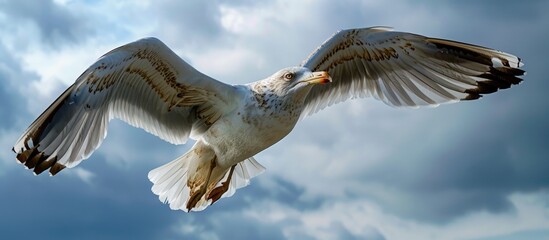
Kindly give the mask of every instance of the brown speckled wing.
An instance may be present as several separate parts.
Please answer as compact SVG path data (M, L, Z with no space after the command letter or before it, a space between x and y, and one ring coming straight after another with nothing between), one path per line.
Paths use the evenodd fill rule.
M392 106L402 106L413 107L480 98L482 94L492 93L519 83L524 72L519 68L523 65L520 58L503 52L469 44L440 39L430 38L410 33L394 32L389 28L378 27L372 28L343 30L336 33L310 55L301 65L315 71L328 71L333 79L333 83L314 86L307 97L304 115L309 115L331 105L348 99L372 96Z
M233 102L234 87L217 81L199 72L186 63L159 40L152 38L147 38L128 44L113 50L103 56L91 66L54 102L36 119L17 141L13 149L17 154L17 160L38 174L48 169L53 176L65 167L73 167L86 158L97 148L106 136L108 121L113 118L118 118L133 126L141 128L169 142L177 144L183 143L192 135L199 135L228 110Z

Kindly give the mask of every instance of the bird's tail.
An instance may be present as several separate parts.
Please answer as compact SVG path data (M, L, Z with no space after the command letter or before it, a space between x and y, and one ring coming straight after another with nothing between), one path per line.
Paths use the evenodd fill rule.
M168 163L150 171L148 175L149 180L153 183L152 192L159 196L159 200L164 203L169 203L170 208L174 210L181 210L186 211L191 210L196 211L200 211L212 204L211 199L208 199L208 194L212 189L221 185L221 183L226 181L229 176L229 169L223 169L219 167L215 167L212 172L209 181L205 181L208 186L206 193L200 199L195 206L190 209L186 207L193 189L189 188L189 178L195 179L199 175L205 175L191 165L197 165L192 161L201 161L201 159L211 159L202 151L199 157L195 151L191 150L184 155ZM249 158L235 165L234 171L231 177L229 188L221 197L229 197L233 195L237 189L249 185L250 179L262 173L266 169L253 158Z

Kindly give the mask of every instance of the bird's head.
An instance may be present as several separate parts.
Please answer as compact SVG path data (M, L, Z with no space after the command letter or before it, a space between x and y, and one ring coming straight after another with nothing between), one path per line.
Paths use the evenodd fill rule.
M332 80L329 74L325 71L313 72L307 68L301 67L289 67L281 70L272 75L267 79L266 83L269 89L274 93L281 96L284 95L296 95L307 94L311 87L317 84L323 84L331 82Z

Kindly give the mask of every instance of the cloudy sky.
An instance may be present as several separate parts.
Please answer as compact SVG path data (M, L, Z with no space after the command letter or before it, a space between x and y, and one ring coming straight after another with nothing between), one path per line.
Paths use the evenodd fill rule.
M549 111L546 48L549 39L549 1L436 1L419 3L415 1L332 1L250 0L228 1L198 1L0 0L0 150L0 239L306 239L467 239L474 240L549 239ZM268 170L230 198L223 199L202 212L190 213L169 210L150 190L146 172L176 158L192 145L174 146L116 120L111 122L108 137L98 151L76 168L63 171L55 177L36 176L16 163L12 145L28 125L99 56L111 49L146 36L154 36L162 40L184 59L201 71L222 81L235 84L251 82L266 77L282 67L297 65L324 40L339 29L379 25L391 26L398 30L478 44L510 52L524 58L527 75L523 84L474 101L421 109L394 109L372 99L355 100L331 107L301 121L287 138L256 156Z

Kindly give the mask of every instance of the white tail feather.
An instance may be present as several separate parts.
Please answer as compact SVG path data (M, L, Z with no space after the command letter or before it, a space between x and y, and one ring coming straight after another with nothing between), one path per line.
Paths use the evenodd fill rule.
M164 203L169 203L170 208L174 210L182 210L187 212L186 205L190 195L190 188L187 186L189 162L194 159L188 159L186 154L168 163L150 171L148 175L149 180L153 183L152 192L159 196L159 200ZM246 186L250 183L250 179L264 172L265 168L253 158L249 158L237 164L232 177L228 191L221 196L222 198L232 196L238 189ZM201 211L211 204L211 201L203 197L192 210L195 211ZM226 170L225 175L217 185L225 181L228 175Z
M250 179L257 176L265 171L265 167L264 167L252 157L237 164L234 171L229 187L228 191L222 195L222 198L231 196L235 193L237 189L244 187L250 184ZM224 178L224 179L228 176L228 172Z

